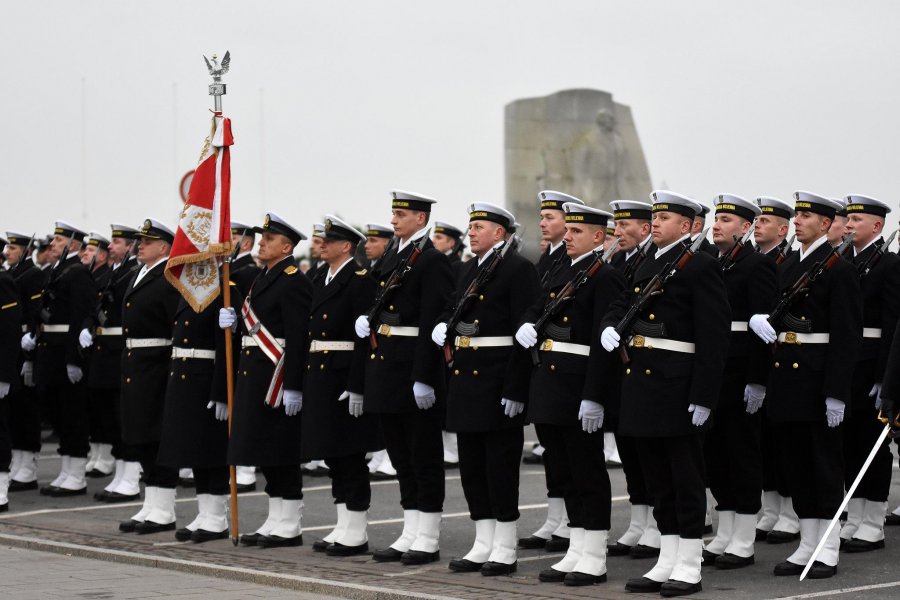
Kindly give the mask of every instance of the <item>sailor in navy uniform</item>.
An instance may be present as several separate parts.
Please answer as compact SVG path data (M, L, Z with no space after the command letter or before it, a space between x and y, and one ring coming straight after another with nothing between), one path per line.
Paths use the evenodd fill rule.
M309 253L311 262L310 269L306 272L306 276L314 283L324 276L327 271L327 264L320 258L318 250L322 244L324 239L324 223L313 223L310 239Z
M10 392L21 385L19 380L20 358L20 345L22 314L22 303L13 277L7 270L0 270L0 513L9 511L8 492L10 481L10 468L12 457L11 439L7 417Z
M464 232L458 228L448 223L435 220L432 238L432 242L437 250L447 255L453 270L454 277L454 281L458 280L462 265L461 257L465 248L464 237Z
M754 314L749 323L751 330L767 343L778 342L772 360L767 390L766 407L773 424L780 454L791 457L786 461L791 494L800 525L800 544L796 551L773 569L776 575L799 575L825 533L831 519L842 501L844 487L842 422L847 405L852 401L852 377L855 364L847 359L858 355L862 342L862 303L857 272L849 261L839 260L813 283L805 297L797 298L779 324L770 325L767 314ZM809 192L797 191L795 195L795 231L801 247L778 267L778 290L783 293L816 264L829 258L833 252L827 233L841 204ZM812 578L827 578L837 573L839 529L834 527L808 574Z
M434 249L430 240L421 241L428 233L427 224L434 200L412 193L395 190L392 194L392 225L399 241L383 259L379 283L382 287L396 268L422 243L424 248L403 279L401 287L393 290L377 322L370 325L366 314L358 316L355 326L358 338L368 338L374 331L377 343L368 356L365 378L364 412L379 415L385 445L398 476L404 523L402 534L388 547L374 552L375 561L400 562L409 565L429 563L439 559L439 530L445 492L441 430L444 414L445 376L441 352L433 344L430 333L453 290L452 272L447 257Z
M840 209L836 211L834 222L828 231L827 235L829 244L836 246L840 244L845 238L848 232L848 221L847 202L845 198L830 198L831 201L839 205Z
M691 232L691 241L695 241L699 235L701 235L706 228L706 220L707 216L711 211L710 207L702 203L697 202L702 208L701 212L698 212L693 221ZM706 252L714 256L718 255L718 250L706 238L701 242L700 250Z
M852 388L852 405L844 422L845 487L849 488L884 426L875 419L880 403L879 394L900 312L900 258L881 246L885 243L882 233L890 208L882 201L863 195L847 195L848 231L854 233L852 254L848 258L857 268L863 300L863 337L862 350L856 359ZM848 517L841 531L842 549L847 552L864 552L884 547L884 527L892 470L892 459L889 440L882 445L847 506Z
M302 545L301 421L299 415L303 402L303 386L308 345L308 319L313 285L300 271L293 257L294 248L305 236L276 213L269 212L262 227L255 229L261 236L257 255L265 267L250 288L242 312L250 308L254 324L248 327L246 318L232 416L232 428L228 451L228 464L258 465L265 477L268 500L268 517L254 533L241 535L241 544L274 547ZM236 309L220 309L219 325L222 329L237 325ZM279 355L283 378L279 379L277 369Z
M653 237L658 250L639 267L630 288L625 290L604 318L601 344L609 352L627 344L630 360L622 380L620 430L623 434L638 437L638 451L662 539L657 564L642 577L629 580L625 590L635 592L659 591L665 596L690 594L701 590L702 539L706 509L703 451L703 434L717 398L707 390L719 388L727 352L730 318L727 294L718 262L709 254L699 250L688 264L668 279L663 293L655 298L639 316L629 337L622 339L614 329L651 279L679 257L690 239L691 224L702 205L682 195L666 191L654 191L653 195Z
M367 268L371 277L378 279L380 272L380 267L381 261L386 251L394 238L393 227L386 225L370 223L366 225L366 241L364 245L364 251L367 262Z

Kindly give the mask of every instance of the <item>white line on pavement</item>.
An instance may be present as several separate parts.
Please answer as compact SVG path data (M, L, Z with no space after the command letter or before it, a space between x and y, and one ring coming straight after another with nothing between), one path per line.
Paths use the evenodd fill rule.
M900 587L900 581L890 582L847 588L823 591L785 597L780 597L776 600L799 600L813 598L818 598L874 590L896 587Z

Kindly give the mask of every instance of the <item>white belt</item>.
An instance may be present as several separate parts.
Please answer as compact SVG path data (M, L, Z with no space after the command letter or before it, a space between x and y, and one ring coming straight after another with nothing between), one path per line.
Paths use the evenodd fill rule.
M69 332L69 325L65 324L40 324L40 331L46 333L65 333Z
M635 335L629 342L629 347L666 350L671 351L691 354L695 353L695 343L685 342L661 338L648 337L639 335Z
M880 339L882 335L882 328L863 328L863 337L873 339Z
M514 345L512 336L484 336L480 337L460 336L456 336L454 342L455 348L468 348L489 347L506 347Z
M172 339L154 338L126 338L126 346L128 349L139 348L163 347L172 345Z
M540 350L547 352L561 352L585 356L589 356L590 352L590 346L581 344L563 342L549 339L545 339L540 345Z
M830 337L828 333L807 333L785 332L779 332L777 340L778 342L792 345L809 344L825 344L829 343Z
M419 328L410 326L392 326L385 324L380 324L377 330L377 334L387 337L397 336L414 337L419 335Z
M313 340L310 344L309 352L313 353L327 351L353 351L355 347L354 341L327 341Z
M241 342L242 348L253 347L257 347L258 345L256 341L253 337L249 336L243 336ZM286 340L283 338L276 338L276 342L284 348L286 345Z
M186 358L207 359L214 360L216 356L215 350L191 348L172 347L172 358Z
M748 322L740 321L731 321L731 332L748 332Z
M109 328L98 327L96 330L96 336L118 336L123 335L123 327L107 327Z

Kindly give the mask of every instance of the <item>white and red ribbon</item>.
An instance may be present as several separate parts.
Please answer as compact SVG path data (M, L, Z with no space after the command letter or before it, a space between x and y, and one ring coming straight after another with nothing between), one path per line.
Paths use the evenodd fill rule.
M252 292L245 300L241 308L241 313L246 331L255 341L257 345L275 366L272 378L264 400L265 404L272 408L277 408L281 405L283 393L284 348L258 318L250 304Z

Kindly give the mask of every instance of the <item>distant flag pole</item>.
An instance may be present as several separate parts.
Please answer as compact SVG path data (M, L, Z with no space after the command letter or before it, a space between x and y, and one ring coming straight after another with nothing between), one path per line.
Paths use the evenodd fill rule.
M230 119L223 116L221 96L226 94L226 86L220 79L229 70L230 53L226 52L220 63L214 53L211 60L204 57L209 73L214 78L208 89L215 102L210 134L206 139L183 208L165 273L168 280L177 289L196 312L200 312L211 304L221 292L224 308L230 308L230 257L232 251L230 205L230 147L233 143ZM234 389L232 343L232 331L225 329L225 349L229 438L231 433ZM235 466L229 465L232 544L237 545L239 539L237 498ZM219 256L223 259L221 283L218 268Z

